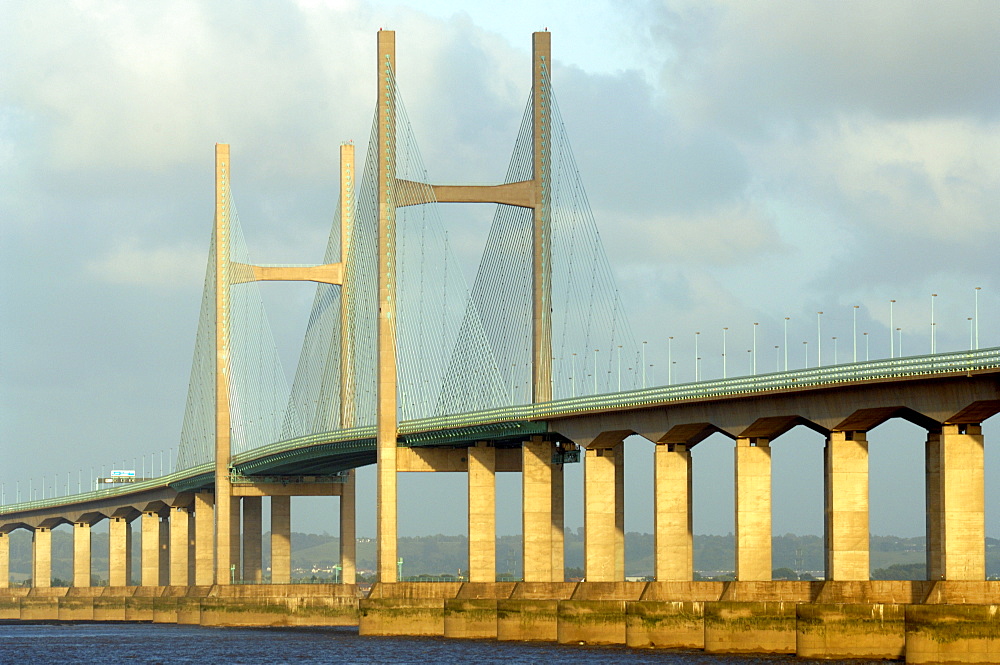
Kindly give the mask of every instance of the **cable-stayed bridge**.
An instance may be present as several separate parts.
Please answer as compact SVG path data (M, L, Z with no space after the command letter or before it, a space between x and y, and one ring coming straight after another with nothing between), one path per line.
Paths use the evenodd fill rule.
M9 581L9 532L22 527L34 532L33 584L48 587L51 528L73 523L76 542L74 585L90 586L89 527L102 520L111 520L111 585L129 586L130 522L142 517L142 586L189 586L263 581L260 547L261 497L272 497L272 582L289 582L289 496L322 494L340 496L343 580L354 583L354 468L378 465L378 577L383 584L397 582L396 473L414 471L463 472L469 475L470 581L495 583L495 473L522 472L525 582L563 582L563 464L585 460L586 578L599 583L624 580L623 440L636 433L656 443L656 576L658 581L692 581L691 448L720 431L736 442L737 580L770 580L770 442L798 425L826 436L827 579L868 580L867 432L891 418L904 418L927 429L928 579L981 580L985 578L981 423L999 411L1000 348L889 359L665 386L645 386L642 351L629 329L553 93L548 32L534 34L531 89L504 182L494 185L434 185L423 165L396 78L394 32L378 34L378 98L363 168L357 171L352 144L341 148L340 202L322 265L270 265L253 262L240 226L232 177L239 171L226 144L217 145L215 220L176 470L166 476L72 496L0 506L0 585ZM259 281L313 281L317 287L299 360L290 386L276 351L259 291ZM440 218L437 205L452 202L498 204L475 277L467 284Z

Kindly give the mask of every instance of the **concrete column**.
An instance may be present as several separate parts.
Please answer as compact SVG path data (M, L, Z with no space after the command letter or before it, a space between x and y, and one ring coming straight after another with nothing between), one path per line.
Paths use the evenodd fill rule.
M468 498L469 582L496 582L496 491L495 487L496 457L495 448L480 441L476 446L468 447Z
M620 581L625 581L625 483L624 479L625 459L624 442L615 446L614 450L615 470L615 580Z
M125 527L125 575L126 585L130 586L134 586L134 559L133 555L134 551L134 535L131 522L127 521Z
M229 580L236 580L240 579L242 574L241 547L242 542L241 533L241 509L242 497L235 496L231 496L229 505L230 513L229 525L230 531L230 551L229 560L230 564L229 571L226 573Z
M943 542L943 526L941 503L941 454L941 436L939 432L928 432L925 447L925 502L927 550L926 554L927 568L927 575L929 580L945 580L944 571Z
M188 539L187 550L188 572L187 580L189 585L196 584L197 569L196 562L196 543L197 521L193 509L189 509L188 516Z
M291 571L290 520L290 496L271 496L271 584L289 584Z
M76 522L73 529L73 547L74 551L73 562L73 587L91 587L91 575L92 545L91 524L84 522Z
M112 517L109 521L109 586L116 587L128 586L130 579L130 568L129 561L131 557L130 544L130 524L124 517Z
M212 585L214 581L214 497L212 492L197 492L194 497L195 520L194 549L195 572L194 579L195 585L201 586Z
M985 495L984 472L984 440L980 424L954 425L945 424L940 435L940 484L942 532L942 565L945 580L986 580L985 553Z
M825 478L825 539L826 579L841 581L868 580L870 575L869 504L869 459L868 444L864 432L843 432L833 431L826 441L824 462Z
M340 499L340 557L342 569L341 574L341 581L345 584L356 584L356 471L352 469L344 486L342 495Z
M753 581L770 580L772 572L771 531L771 452L768 440L761 438L738 438L735 449L736 563L736 579L740 581Z
M244 581L258 584L262 582L262 497L243 497L243 560L242 577Z
M168 517L158 517L159 534L158 543L158 553L159 557L158 570L158 586L165 586L169 585L170 560L170 521Z
M169 584L173 586L187 586L189 582L189 567L190 557L189 536L190 512L186 507L178 506L172 506L170 512L169 536L170 540L169 555Z
M9 561L10 543L9 534L6 532L0 532L0 589L4 589L9 588L10 582L10 566Z
M535 437L530 441L524 442L522 446L522 506L523 562L524 582L550 582L556 580L552 568L552 465L551 460L554 449L553 443Z
M157 586L159 582L160 545L159 540L160 535L159 516L156 512L144 512L141 517L141 586Z
M565 531L564 506L565 502L564 481L564 465L560 463L551 465L552 495L552 571L553 581L561 582L565 581Z
M51 586L51 529L40 527L33 530L32 547L32 587L37 588L47 588Z
M591 582L607 582L616 581L616 516L615 451L611 448L585 449L584 503L585 507L584 521L585 529L584 556L586 581Z
M689 581L693 579L692 465L691 451L684 444L658 444L655 449L654 464L654 493L655 497L654 522L655 574L657 581Z

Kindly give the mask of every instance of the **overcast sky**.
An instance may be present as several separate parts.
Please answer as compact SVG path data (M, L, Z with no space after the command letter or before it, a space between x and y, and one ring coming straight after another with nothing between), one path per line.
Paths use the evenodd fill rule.
M833 363L833 335L842 361L850 360L853 305L873 357L889 355L889 299L906 354L928 353L931 293L935 293L939 351L968 348L975 287L980 287L980 343L999 345L1000 97L1000 4L993 2L586 2L394 2L329 1L28 2L0 0L0 478L9 502L18 480L60 477L115 467L177 449L213 215L213 145L232 145L233 189L252 256L260 262L320 263L336 202L338 145L355 139L363 156L374 107L376 30L396 29L398 82L430 176L440 182L501 182L529 91L531 32L552 31L553 84L595 216L638 340L645 340L658 384L666 382L666 338L674 335L675 380L692 380L694 331L700 331L703 376L719 376L722 328L729 327L729 349L747 350L756 321L760 365L771 369L788 315L790 365L815 364L816 312L823 310L824 363ZM891 423L872 432L872 533L922 534L922 432L912 425ZM775 532L822 533L822 439L797 430L774 443ZM465 532L464 484L459 477L406 478L401 497L401 535ZM717 435L695 449L696 532L728 533L732 528L732 444ZM309 286L280 284L265 287L278 346L292 368L313 293ZM651 444L629 441L628 530L651 531ZM335 532L332 501L296 501L295 530ZM519 477L501 480L500 532L518 533ZM1000 459L988 444L989 533L999 536ZM362 473L359 535L374 533L373 474ZM568 471L567 526L582 525L580 465ZM444 220L483 233L490 211L464 205ZM475 257L484 238L468 232L463 250Z

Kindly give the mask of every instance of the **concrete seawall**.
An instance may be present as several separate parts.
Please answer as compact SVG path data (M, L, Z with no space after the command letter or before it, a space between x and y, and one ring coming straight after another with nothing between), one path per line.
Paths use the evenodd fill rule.
M624 645L643 648L694 648L716 653L772 653L822 659L904 659L909 663L969 663L1000 662L1000 582L871 582L792 582L506 583L416 583L376 584L367 598L358 599L354 585L282 585L4 589L0 595L0 620L49 621L139 621L217 626L358 626L362 635L417 635L462 638Z
M281 585L175 587L113 587L6 589L0 592L0 620L50 621L130 621L220 626L352 626L358 623L358 601L355 585L293 584Z

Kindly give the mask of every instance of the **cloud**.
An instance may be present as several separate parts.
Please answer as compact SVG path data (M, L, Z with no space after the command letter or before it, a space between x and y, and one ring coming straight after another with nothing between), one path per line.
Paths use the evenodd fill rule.
M875 3L856 0L834 3L819 3L784 0L768 2L667 3L658 11L654 29L670 58L664 73L665 85L680 92L677 98L695 118L707 114L741 131L779 130L788 123L808 124L843 113L866 113L888 119L922 119L948 117L991 120L1000 115L1000 91L995 84L995 72L1000 70L1000 49L996 49L996 35L1000 30L1000 10L989 0L958 3L891 0Z
M205 247L180 246L142 247L136 237L118 240L113 249L86 264L86 271L91 277L108 284L138 287L172 288L182 283L185 287L191 284L193 275L203 275L207 261L207 252Z

